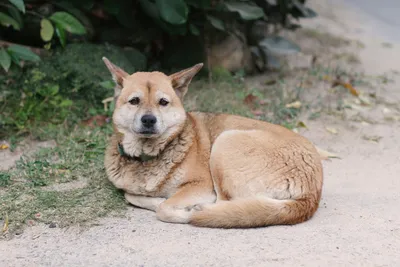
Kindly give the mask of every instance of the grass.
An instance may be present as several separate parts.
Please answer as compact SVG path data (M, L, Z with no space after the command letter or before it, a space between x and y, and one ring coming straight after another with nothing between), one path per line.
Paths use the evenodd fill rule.
M112 214L119 214L127 207L124 203L122 193L114 188L107 179L103 165L103 157L107 139L111 131L111 126L89 130L84 128L76 129L68 134L62 131L56 136L57 146L53 148L43 148L39 150L32 156L23 158L17 162L17 167L7 172L0 172L0 194L2 201L0 208L0 221L9 218L8 233L12 234L25 226L40 222L47 224L53 223L61 227L73 224L80 224L88 222L96 218ZM73 186L77 181L81 182L79 187Z

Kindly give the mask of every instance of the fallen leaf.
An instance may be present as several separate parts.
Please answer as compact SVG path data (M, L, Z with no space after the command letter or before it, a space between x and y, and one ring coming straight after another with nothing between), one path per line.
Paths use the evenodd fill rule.
M384 137L375 135L372 136L364 135L361 137L365 140L375 142L377 143Z
M248 94L244 99L243 101L244 103L245 104L249 106L255 105L254 104L257 99L258 99L256 95L255 97L253 94Z
M352 84L348 82L344 82L341 80L338 79L333 81L332 86L333 87L339 86L339 85L349 90L351 94L355 96L359 96L360 93L354 88Z
M338 135L336 134L338 134L338 130L336 128L330 127L326 127L326 130L332 134Z
M328 81L332 81L333 79L331 76L327 75L326 75L322 77L323 80Z
M4 233L8 231L9 222L9 218L7 213L6 213L4 222L2 230L3 234Z
M322 149L316 146L315 147L317 151L321 157L321 160L326 160L330 158L336 158L340 159L341 158L337 155Z
M10 147L6 144L4 143L0 145L0 150L4 150L9 148Z
M308 128L304 122L303 121L299 121L297 124L297 127L305 128L308 129Z
M368 97L360 95L359 97L361 104L369 106L372 104Z
M268 79L265 83L265 85L266 85L268 86L273 85L277 83L277 80L273 79L269 80Z
M297 101L293 102L288 104L287 103L285 107L288 108L292 108L299 109L302 105L303 104L299 101Z

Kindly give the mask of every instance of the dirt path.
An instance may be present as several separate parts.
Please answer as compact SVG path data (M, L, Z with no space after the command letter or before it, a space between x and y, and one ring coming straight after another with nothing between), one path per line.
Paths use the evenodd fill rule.
M399 210L400 188L400 124L397 117L400 100L399 77L395 75L396 82L376 91L379 104L366 108L360 108L359 112L367 119L359 121L345 120L330 116L324 116L315 121L307 121L308 131L301 132L319 146L334 152L343 158L324 162L325 182L320 209L309 222L294 226L283 226L244 230L229 230L201 229L185 225L172 225L157 221L152 212L132 208L123 219L109 218L101 220L99 225L81 232L77 228L63 229L38 226L27 229L24 234L10 241L0 243L0 266L191 266L397 266L400 261L400 217ZM315 21L307 23L309 27L325 30L352 38L360 39L366 46L360 55L366 71L371 74L378 74L394 69L400 72L400 46L395 44L389 50L364 26L366 17L335 7L320 7L324 15ZM338 134L330 134L325 127L335 128ZM325 0L319 0L318 4L324 4ZM341 14L339 19L335 14Z

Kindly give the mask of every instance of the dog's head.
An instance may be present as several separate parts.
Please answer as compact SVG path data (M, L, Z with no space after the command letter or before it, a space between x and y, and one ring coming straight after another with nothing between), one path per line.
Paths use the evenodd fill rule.
M198 64L192 67L168 76L160 72L137 72L131 75L128 74L120 68L110 62L106 57L102 59L111 73L116 84L115 93L116 104L113 116L113 121L116 128L119 132L137 138L151 139L170 135L181 129L186 119L186 113L183 107L182 100L188 89L188 86L195 74L202 68L203 64Z

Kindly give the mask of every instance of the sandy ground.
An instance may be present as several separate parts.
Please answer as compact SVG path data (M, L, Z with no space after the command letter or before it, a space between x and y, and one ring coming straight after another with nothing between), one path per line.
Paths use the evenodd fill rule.
M77 228L63 229L40 226L31 227L23 234L9 241L0 242L0 266L398 266L400 261L400 217L399 213L400 187L400 123L384 120L382 114L397 111L384 105L377 105L362 112L375 120L375 124L360 123L330 118L321 118L307 123L310 130L301 132L319 146L339 154L343 158L324 162L325 182L320 209L309 222L293 226L279 226L259 229L237 230L202 229L189 226L168 224L157 221L152 212L131 208L125 218L109 218L101 220L98 225L84 231ZM366 47L360 54L366 71L371 74L378 74L393 69L400 70L400 46L395 45L390 49L384 48L368 26L368 16L338 7L320 7L324 15L307 26L362 40ZM399 103L400 95L397 83L378 93L385 97L384 102ZM363 135L377 135L383 137L378 143L363 139ZM334 135L325 131L327 126L336 128L340 134ZM318 4L325 4L325 0L319 0ZM340 20L334 15L340 13Z

